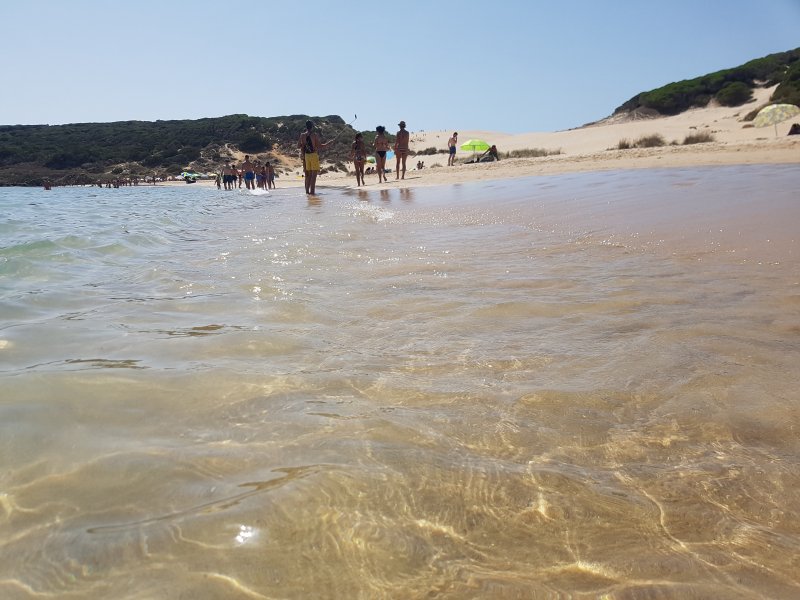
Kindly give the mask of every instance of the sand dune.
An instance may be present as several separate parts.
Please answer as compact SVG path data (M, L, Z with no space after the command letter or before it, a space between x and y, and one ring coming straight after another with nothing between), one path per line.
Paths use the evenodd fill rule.
M735 108L716 106L690 110L676 116L616 123L613 119L566 131L513 134L467 129L458 129L460 144L471 138L478 138L497 146L501 154L514 150L543 149L561 154L535 158L504 159L496 163L466 164L474 155L458 150L456 167L446 167L447 154L409 157L406 182L395 183L391 174L389 183L379 186L408 185L434 185L464 181L574 172L641 168L778 163L800 163L800 136L787 136L792 121L784 122L776 127L755 128L743 120L745 115L754 109L768 103L774 88L756 89L754 101ZM412 129L411 149L418 152L430 147L445 149L452 131L416 131ZM667 146L618 150L620 139L634 140L658 133L667 141ZM682 145L686 135L709 132L715 141L700 144ZM322 184L355 184L338 174L323 175ZM424 160L425 168L421 171L413 170L417 160ZM375 178L367 176L368 187L373 187Z
M689 110L677 116L614 123L612 119L600 123L566 131L534 133L512 134L475 130L459 130L459 139L463 142L470 138L479 138L496 145L503 152L528 148L541 148L551 150L559 150L566 155L574 155L594 153L617 147L621 139L634 140L645 135L660 134L669 142L676 141L682 143L686 135L699 132L710 132L719 143L726 144L765 141L779 137L786 137L791 122L786 122L778 126L777 137L774 128L760 129L750 127L742 120L745 115L756 107L766 104L774 88L757 89L754 101L742 107L713 107ZM413 150L420 150L432 146L444 148L452 131L435 131L431 132L413 132ZM468 157L469 153L459 152L459 156Z
M561 153L544 157L504 159L495 163L466 164L474 155L458 149L456 166L447 167L447 154L440 154L408 157L406 181L395 182L395 174L391 172L388 184L377 184L377 176L367 175L367 188L448 184L465 181L495 179L574 172L646 168L755 164L800 163L800 136L786 136L793 120L782 123L776 127L755 128L743 120L750 111L768 103L774 88L757 89L754 100L744 106L731 108L716 106L690 110L676 116L623 122L610 118L598 123L564 131L513 134L467 129L458 129L460 144L473 137L497 145L501 155L513 150L540 149ZM430 147L445 149L452 130L430 131L414 131L411 121L411 150L418 152ZM634 140L659 133L668 144L661 147L618 150L620 140ZM355 176L339 173L326 173L320 176L319 185L355 187ZM707 131L715 141L688 145L683 144L685 136ZM293 175L287 174L279 179L278 187L303 185L299 167ZM420 171L414 170L418 160L424 161L426 167ZM394 170L396 164L392 159L386 166Z

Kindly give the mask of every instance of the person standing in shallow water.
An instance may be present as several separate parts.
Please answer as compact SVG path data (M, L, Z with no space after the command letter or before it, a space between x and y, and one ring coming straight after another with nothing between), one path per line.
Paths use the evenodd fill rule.
M225 190L232 190L234 187L234 183L236 178L235 174L235 170L232 164L226 164L223 169L223 184Z
M379 183L387 181L385 174L386 153L389 149L389 142L385 134L385 128L380 125L375 128L377 134L374 143L376 154L376 170L379 176Z
M274 178L275 180L275 173L274 168L271 164L268 160L266 164L267 176L267 189L274 189L275 187Z
M354 141L351 148L351 159L354 163L357 181L357 186L365 185L364 174L364 170L366 159L366 148L363 140L363 136L360 132L356 133Z
M305 176L305 190L307 194L315 194L315 188L316 180L320 170L319 151L327 147L329 143L324 143L320 140L318 135L314 130L314 122L310 120L306 122L306 131L301 134L298 142L298 146L304 166Z
M255 166L250 160L250 156L245 154L245 159L241 166L241 169L244 173L244 178L246 187L248 190L255 189Z
M401 178L401 165L402 167L402 179L404 179L406 170L406 161L409 151L409 132L405 129L406 123L402 119L398 125L400 128L396 135L396 139L394 149L396 157L396 180Z

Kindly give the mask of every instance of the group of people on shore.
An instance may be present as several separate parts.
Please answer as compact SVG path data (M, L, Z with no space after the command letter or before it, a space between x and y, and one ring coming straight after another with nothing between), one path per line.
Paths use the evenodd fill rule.
M365 170L368 152L361 132L357 132L351 145L350 160L354 163L357 186L366 185L365 174L375 172L378 176L378 184L387 182L386 158L390 148L394 150L396 160L395 173L395 180L405 179L407 159L410 153L409 143L410 137L405 121L401 120L398 124L399 129L396 134L394 145L390 144L385 127L381 125L376 127L376 134L373 144L376 167ZM306 129L299 137L298 144L304 172L305 188L307 194L314 194L316 183L320 170L319 152L334 142L336 138L327 142L323 142L316 131L314 122L309 119L306 123ZM448 140L448 166L453 166L455 162L459 133L455 132ZM487 160L500 160L496 146L492 145L476 162ZM424 168L424 163L418 161L417 170Z
M386 135L386 130L384 126L380 125L376 127L376 136L373 144L375 153L375 170L379 178L379 183L387 181L386 174L386 157L390 148L394 150L396 161L395 171L397 180L405 178L407 158L409 154L409 143L410 135L406 128L406 122L401 120L398 125L399 129L395 137L395 142L392 147ZM316 181L320 168L319 152L332 144L335 139L327 142L321 142L313 121L309 120L306 124L306 130L299 136L298 145L304 170L305 188L307 194L314 194ZM365 169L367 161L367 151L362 132L357 132L351 145L350 160L354 163L357 182L358 186L366 185L365 176Z
M268 161L262 163L257 160L251 162L250 155L245 155L245 161L238 167L232 163L226 164L223 169L221 174L217 175L216 182L217 188L223 188L229 191L240 187L241 189L243 182L248 190L263 189L275 189L275 171L273 165Z
M90 183L81 182L77 183L54 182L48 179L42 181L43 190L50 190L54 187L58 187L77 186L75 185L112 189L116 189L122 187L139 186L142 181L146 184L156 185L156 181L178 181L173 177L168 178L146 177L141 179L137 176L131 177L118 177L111 180L100 181L100 180Z
M399 129L396 134L393 148L396 160L396 166L395 170L396 180L405 179L406 163L409 152L409 142L410 136L407 130L405 121L401 120L398 124ZM378 125L376 129L376 136L374 141L375 159L376 164L375 171L378 175L379 183L387 182L386 173L386 159L390 146L384 126ZM366 149L361 132L357 133L351 148L350 158L354 162L358 187L366 184L365 178Z

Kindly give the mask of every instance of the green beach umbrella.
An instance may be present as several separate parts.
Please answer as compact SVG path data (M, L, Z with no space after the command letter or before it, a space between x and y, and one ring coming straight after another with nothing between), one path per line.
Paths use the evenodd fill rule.
M471 139L461 145L460 148L466 151L470 151L475 153L479 152L483 152L489 149L489 144L483 140L477 139ZM473 162L475 159L475 155L473 155Z
M761 109L754 119L753 124L754 127L765 127L771 125L775 126L775 132L777 137L777 124L800 114L800 107L790 104L773 104Z
M479 139L471 139L464 143L460 147L462 150L474 152L482 152L488 150L490 146L487 142Z

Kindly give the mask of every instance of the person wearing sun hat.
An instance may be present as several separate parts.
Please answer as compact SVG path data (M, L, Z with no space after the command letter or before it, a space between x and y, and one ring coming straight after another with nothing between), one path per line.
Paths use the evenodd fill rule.
M401 179L401 163L402 165L402 179L404 179L406 170L406 160L409 153L409 132L405 129L406 125L405 121L401 120L397 125L401 128L397 133L394 148L396 159L396 179Z

